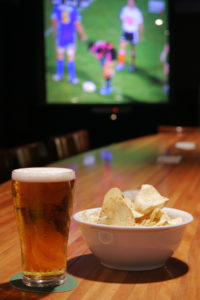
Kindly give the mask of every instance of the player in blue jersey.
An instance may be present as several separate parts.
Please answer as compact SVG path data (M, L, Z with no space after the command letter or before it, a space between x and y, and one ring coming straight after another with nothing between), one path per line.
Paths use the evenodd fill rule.
M87 37L83 28L80 15L76 7L73 7L66 4L65 5L66 1L62 1L63 3L55 6L51 15L51 18L53 33L56 38L56 47L57 63L56 67L57 71L53 76L53 81L58 81L62 79L64 75L64 57L66 53L67 59L68 74L69 82L76 85L79 81L76 77L75 61L76 43L76 34L78 33L82 41L86 41Z

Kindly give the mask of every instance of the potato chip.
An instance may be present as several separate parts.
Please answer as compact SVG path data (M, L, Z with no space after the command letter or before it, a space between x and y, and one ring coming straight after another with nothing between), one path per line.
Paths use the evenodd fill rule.
M164 206L165 202L169 200L168 198L161 196L157 190L152 186L147 184L143 184L145 185L142 185L141 189L137 194L134 201L135 205L135 209L139 212L145 214L147 214L157 207L161 208Z
M157 223L160 219L162 217L162 213L159 207L155 207L157 208L154 208L152 212L150 213L150 217L149 217L151 221L152 222L153 222Z
M158 191L151 185L146 184L142 186L140 191L136 193L135 199L129 199L128 193L123 194L120 189L116 188L112 188L106 193L101 210L88 216L84 215L82 216L83 220L91 223L95 223L108 225L127 226L143 227L161 226L179 224L183 222L182 217L174 218L170 218L167 213L161 210L165 203L169 199L160 195Z
M138 219L137 220L137 225L140 226L160 226L158 225L160 221L163 217L163 213L164 214L160 209L160 207L159 209L158 207L154 209L151 213L147 214L142 217ZM165 220L161 221L160 225L162 225L163 224Z
M145 219L142 221L143 222L138 225L146 227L151 227L156 225L156 223L151 221L152 220L146 219Z
M177 217L175 218L171 218L173 219L169 218L168 221L168 225L175 225L180 224L184 221L183 220L181 217Z
M126 204L131 210L134 217L134 218L138 219L136 218L141 218L144 214L141 213L135 210L135 206L134 201L130 200L128 197L124 196L124 199L123 199Z
M158 226L160 226L169 225L168 221L169 223L169 215L168 217L167 213L162 213L162 214L159 221L155 224Z
M160 209L157 213L157 208L153 210L154 211L149 213L145 215L144 215L136 220L136 221L139 227L140 226L154 226L156 222L155 219L156 215L159 214Z
M131 201L129 198L125 199L125 197L121 191L117 188L112 188L112 189L108 191L104 198L104 199L101 212L98 220L98 224L116 225L121 226L134 226L135 223L135 219L131 209L128 205L131 205L129 201Z
M87 222L95 224L97 223L99 218L100 212L101 211L97 211L95 212L94 212L90 214L89 215L84 212L82 215L82 219Z

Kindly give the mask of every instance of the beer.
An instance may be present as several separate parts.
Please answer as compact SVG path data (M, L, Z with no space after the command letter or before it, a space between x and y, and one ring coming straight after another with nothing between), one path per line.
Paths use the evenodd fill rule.
M25 168L23 169L17 169L12 172L12 187L14 204L20 238L22 258L22 265L23 281L26 285L33 286L53 286L61 284L66 280L66 265L67 243L68 235L73 204L75 175L74 171L70 169L58 168Z

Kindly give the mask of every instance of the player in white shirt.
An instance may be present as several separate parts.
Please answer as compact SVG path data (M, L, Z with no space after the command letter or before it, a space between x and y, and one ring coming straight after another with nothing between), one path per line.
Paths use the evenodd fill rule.
M130 43L131 49L131 56L130 65L128 69L131 73L135 71L135 56L136 51L135 46L139 41L143 40L143 33L144 29L143 20L143 16L141 12L137 6L136 8L136 5L135 0L128 0L127 2L127 6L123 7L120 13L120 18L122 25L122 35L120 39L120 44L118 54L118 63L116 69L119 71L123 70L125 65L126 49L128 43Z

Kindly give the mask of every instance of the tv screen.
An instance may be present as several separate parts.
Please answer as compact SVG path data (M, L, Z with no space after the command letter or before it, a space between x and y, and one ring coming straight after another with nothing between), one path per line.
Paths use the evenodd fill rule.
M169 19L168 0L69 0L44 0L44 6L45 67L46 99L47 104L106 104L149 103L167 103L169 99Z

